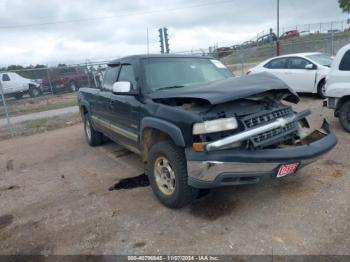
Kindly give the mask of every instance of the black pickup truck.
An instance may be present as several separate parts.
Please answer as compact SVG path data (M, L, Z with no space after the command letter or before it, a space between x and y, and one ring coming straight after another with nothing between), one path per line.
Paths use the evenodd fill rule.
M164 205L174 208L185 206L195 199L200 189L225 186L257 183L262 176L270 176L278 178L294 174L297 170L314 161L336 145L337 140L326 121L319 130L311 131L305 116L311 114L309 110L297 113L285 101L296 103L300 100L298 95L285 84L273 76L265 73L250 76L236 77L219 61L209 57L166 55L136 55L115 60L109 63L101 89L81 88L78 95L80 110L84 123L86 139L91 146L96 146L102 143L104 135L141 156L154 193Z

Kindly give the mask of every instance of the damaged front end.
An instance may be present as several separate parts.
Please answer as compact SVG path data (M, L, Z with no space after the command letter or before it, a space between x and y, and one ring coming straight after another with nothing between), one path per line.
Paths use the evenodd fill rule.
M294 173L304 166L316 160L322 155L332 149L338 143L326 120L320 130L311 130L306 118L310 113L310 109L298 113L293 111L289 103L299 103L299 98L297 94L278 78L268 74L258 74L247 77L233 78L194 88L178 89L167 92L159 92L152 94L152 99L157 102L186 112L194 118L201 120L192 123L191 127L183 129L187 146L185 150L187 161L188 176L189 184L194 187L203 188L231 185L257 183L262 176L282 177ZM191 136L187 135L190 128L192 132ZM183 119L180 123L186 123Z
M242 184L249 184L258 182L261 176L268 176L279 177L295 173L299 169L314 161L319 157L333 148L336 144L336 138L325 119L321 128L317 130L311 130L306 118L311 113L310 109L298 113L293 111L292 107L281 103L279 94L268 92L262 94L215 106L202 113L203 122L199 128L197 122L193 128L193 147L185 149L188 162L189 184L195 187L203 188ZM212 121L221 121L221 131L210 126ZM209 126L206 131L205 125ZM281 176L281 169L284 173Z

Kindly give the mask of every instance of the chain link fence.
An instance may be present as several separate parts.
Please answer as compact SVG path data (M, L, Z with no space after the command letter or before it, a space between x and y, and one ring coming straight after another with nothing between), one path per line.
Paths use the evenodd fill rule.
M41 65L35 67L23 68L19 66L11 66L0 72L0 138L5 137L29 133L38 129L48 129L78 121L78 113L76 91L83 87L100 88L101 86L104 72L107 66L105 61L96 63L90 63L70 65L66 65L62 64L56 67L52 67Z
M339 49L350 42L350 31L344 31L344 32L321 34L314 34L303 37L297 37L280 41L280 55L307 52L322 52L334 56ZM255 44L251 46L247 46L239 48L227 50L224 50L211 53L211 55L220 59L225 64L233 70L238 77L244 74L251 68L265 60L275 56L277 52L276 47L276 42L271 42L263 45L259 45Z
M78 113L76 91L82 87L100 88L105 70L107 66L107 61L91 62L82 64L68 65L61 64L56 67L41 65L35 67L23 68L16 66L11 66L0 71L0 136L14 136L18 134L26 134L28 130L45 129L78 121ZM263 44L254 44L232 48L200 49L181 52L175 52L175 54L208 55L219 59L233 71L236 76L245 75L248 70L263 61L276 55L276 41ZM321 52L334 55L338 49L350 42L350 31L346 30L342 32L321 33L281 40L280 45L280 54L287 54L305 52Z

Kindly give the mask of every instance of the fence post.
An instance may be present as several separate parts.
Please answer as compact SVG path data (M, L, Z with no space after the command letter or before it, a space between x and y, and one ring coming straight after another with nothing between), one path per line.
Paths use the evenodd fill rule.
M47 64L47 75L50 88L52 96L53 95L54 95L53 89L51 81L49 72L49 68Z
M331 22L331 55L334 55L334 37L333 26L333 22Z
M3 104L6 117L7 121L8 128L10 132L11 136L15 136L14 131L11 124L8 112L6 103L5 98L5 96L3 90L2 83L0 80L0 91L2 99Z
M86 65L86 71L88 83L88 87L91 88L91 83L89 73L90 75L89 69L87 63Z

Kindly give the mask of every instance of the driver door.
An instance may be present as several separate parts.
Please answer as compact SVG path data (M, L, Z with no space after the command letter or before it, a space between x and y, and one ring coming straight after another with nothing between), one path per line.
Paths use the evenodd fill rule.
M140 115L140 108L141 104L138 98L137 92L138 88L133 65L129 64L122 64L121 67L118 79L117 81L127 81L131 83L131 89L130 93L117 93L119 94L112 93L110 98L110 102L111 130L115 139L122 144L127 147L134 151L139 149L138 142L139 135Z

